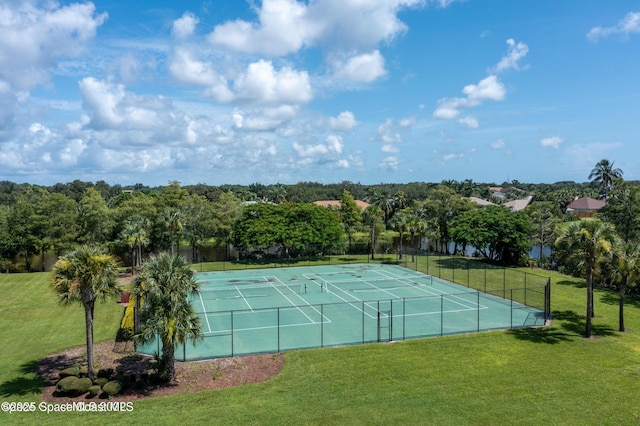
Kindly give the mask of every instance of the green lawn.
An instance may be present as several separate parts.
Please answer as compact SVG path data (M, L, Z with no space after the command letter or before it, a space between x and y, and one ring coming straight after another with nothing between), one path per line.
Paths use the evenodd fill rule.
M586 296L583 282L561 275L542 272L552 277L552 308L555 319L550 327L377 344L288 352L283 373L268 382L224 390L155 398L134 403L134 413L56 413L0 414L0 424L73 424L84 421L112 424L365 424L422 424L481 425L485 424L618 425L640 424L640 301L629 301L626 312L628 333L617 333L617 295L604 289L596 292L594 339L582 339ZM84 339L83 312L79 305L60 307L49 289L46 274L4 275L0 275L0 324L2 347L0 361L0 401L38 401L42 383L30 372L38 359L67 347L83 345ZM106 340L115 334L122 311L114 302L96 307L96 340Z

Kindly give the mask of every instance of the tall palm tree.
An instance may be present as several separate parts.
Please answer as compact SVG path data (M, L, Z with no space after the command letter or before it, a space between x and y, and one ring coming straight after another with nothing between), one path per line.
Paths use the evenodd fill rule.
M364 224L368 224L370 229L371 258L371 259L375 259L376 227L376 223L380 221L384 217L383 211L374 205L369 205L363 212L362 216Z
M183 256L176 256L167 253L163 253L152 257L144 263L141 273L135 281L132 292L135 298L143 298L144 304L141 314L141 325L135 337L140 342L147 343L159 336L162 346L162 352L158 368L161 379L169 382L175 379L176 375L175 366L175 349L179 344L183 344L190 339L195 342L203 337L200 320L189 300L189 296L197 295L199 291L199 283L195 280L193 271Z
M409 218L407 213L401 211L394 215L390 222L391 226L395 230L399 233L399 260L402 260L403 252L403 241L404 235L407 231L407 226Z
M613 186L616 179L620 179L624 172L618 168L614 168L614 162L610 162L606 159L601 159L592 170L588 178L590 179L591 183L598 187L602 196L606 199Z
M170 208L165 210L163 214L163 220L166 226L168 227L170 235L170 246L171 254L175 256L175 245L176 233L182 230L183 226L182 220L183 216L181 210L174 208Z
M611 252L613 244L616 238L613 226L607 222L603 222L597 219L589 219L571 223L556 241L556 246L561 256L570 261L573 261L585 268L585 273L587 292L587 315L586 322L585 337L591 337L592 333L592 317L594 316L593 301L593 276L596 266L603 258Z
M415 261L415 254L416 250L414 242L414 239L416 235L420 237L425 233L426 229L426 223L416 212L412 212L408 215L407 226L407 230L410 234L410 238L412 250L412 262Z
M619 303L619 331L625 332L624 317L624 309L625 295L629 282L634 283L640 276L640 244L636 242L626 243L621 240L614 246L613 255L613 271L618 281Z
M130 251L131 267L131 275L135 275L135 267L140 266L142 262L142 248L148 245L150 241L147 230L149 226L149 220L139 215L132 215L126 222L123 229L120 234L120 238L124 244L126 244Z
M376 189L373 189L367 199L370 204L375 206L383 212L383 217L385 225L387 224L393 210L394 202L393 198L391 197L385 192L380 191Z
M79 302L83 305L85 312L87 362L87 373L89 378L93 380L93 325L95 301L99 299L104 299L116 296L120 291L117 285L118 270L116 260L110 255L105 253L99 248L91 246L82 246L68 253L57 261L53 268L51 281L53 289L58 295L62 304Z

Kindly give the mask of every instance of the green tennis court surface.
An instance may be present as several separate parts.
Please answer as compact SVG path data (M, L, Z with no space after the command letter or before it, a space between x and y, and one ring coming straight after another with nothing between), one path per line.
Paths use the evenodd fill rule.
M205 338L194 345L190 342L176 349L176 358L186 360L260 353L278 352L286 350L398 340L532 326L544 324L544 312L528 305L527 296L533 303L543 289L518 289L503 292L511 300L484 293L396 265L372 264L341 265L199 273L195 276L201 284L201 292L191 300L201 319ZM160 349L157 342L137 349L144 353L155 353Z

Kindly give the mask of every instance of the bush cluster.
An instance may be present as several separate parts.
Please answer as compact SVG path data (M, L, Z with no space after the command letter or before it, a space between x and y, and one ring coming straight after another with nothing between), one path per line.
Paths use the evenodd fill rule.
M98 396L111 397L115 396L122 391L121 381L112 378L114 374L113 369L99 370L94 381L87 377L87 369L78 365L74 365L60 371L59 375L60 379L56 385L56 394L63 396L76 397L85 394L90 398Z

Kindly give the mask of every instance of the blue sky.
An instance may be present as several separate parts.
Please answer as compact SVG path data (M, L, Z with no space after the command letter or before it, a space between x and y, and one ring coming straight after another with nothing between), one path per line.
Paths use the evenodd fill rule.
M616 163L628 180L640 179L640 6L637 1L565 0L317 0L99 1L82 3L22 0L4 0L0 7L0 179L44 185L79 180L157 186L176 179L184 184L266 184L308 181L334 183L346 180L367 184L395 182L438 182L449 179L499 183L515 180L531 183L585 182L593 166L604 157Z

